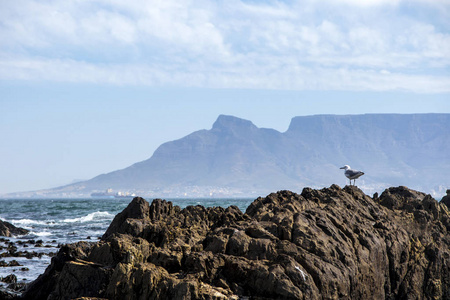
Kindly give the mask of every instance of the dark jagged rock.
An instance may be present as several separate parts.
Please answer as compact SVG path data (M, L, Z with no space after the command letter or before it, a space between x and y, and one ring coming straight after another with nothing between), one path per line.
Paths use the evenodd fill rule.
M403 187L386 189L379 197L370 198L355 186L333 186L319 190L305 188L300 195L289 191L280 191L255 200L244 213L234 206L228 208L192 206L182 209L158 198L149 205L143 198L135 198L124 211L116 216L100 242L94 243L84 242L63 246L46 271L28 289L24 295L25 299L65 299L80 298L131 299L238 299L244 297L255 299L450 299L450 214L447 206L422 193Z
M20 266L24 266L22 265L15 260L13 260L9 262L8 262L1 260L0 263L0 267L7 267Z
M102 238L105 238L116 232L124 232L124 230L131 229L129 225L128 220L139 219L145 219L149 217L149 203L144 199L140 197L135 197L125 210L120 213L116 216ZM133 231L128 233L133 234ZM156 203L159 200L155 200Z
M10 274L12 275L9 275L5 277L0 278L0 282L1 281L5 283L9 283L10 284L15 283L17 282L17 278L14 274Z
M0 236L4 236L8 237L20 235L24 235L28 233L29 231L25 229L17 227L10 223L5 221L0 220Z
M450 190L449 188L446 192L447 195L445 196L441 199L441 203L445 204L445 206L446 204L449 209L450 207Z

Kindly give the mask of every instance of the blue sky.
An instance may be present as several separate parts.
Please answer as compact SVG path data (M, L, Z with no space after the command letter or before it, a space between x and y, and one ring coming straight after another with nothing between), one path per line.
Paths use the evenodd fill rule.
M99 174L126 167L135 162L149 158L161 143L180 138L196 130L209 129L219 114L229 114L251 120L259 127L270 127L284 132L293 116L316 114L403 113L450 112L450 0L393 0L219 1L71 1L3 1L0 14L0 193L48 188L68 183L75 179L88 179Z

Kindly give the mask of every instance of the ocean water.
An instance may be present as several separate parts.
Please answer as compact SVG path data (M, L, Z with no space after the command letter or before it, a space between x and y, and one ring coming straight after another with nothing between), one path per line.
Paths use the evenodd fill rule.
M28 235L0 239L0 260L9 263L15 259L21 266L0 267L0 278L12 274L16 275L18 283L29 283L42 274L50 263L52 255L58 252L58 245L82 241L97 241L104 233L115 216L120 212L130 203L132 199L88 199L0 199L0 219L9 222L18 227L24 228L30 231ZM220 206L225 208L231 205L237 205L243 213L254 199L228 199L224 198L218 199L212 198L210 199L166 199L183 208L190 205L202 205L206 207ZM17 247L17 251L24 251L41 253L41 257L1 257L2 253L8 252L7 247L12 242ZM7 285L0 282L0 288Z

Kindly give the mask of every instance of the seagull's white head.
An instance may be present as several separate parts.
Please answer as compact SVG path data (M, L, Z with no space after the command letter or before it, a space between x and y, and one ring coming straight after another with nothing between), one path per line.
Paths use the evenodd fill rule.
M341 169L345 169L346 170L350 169L350 166L348 165L346 165L340 168Z

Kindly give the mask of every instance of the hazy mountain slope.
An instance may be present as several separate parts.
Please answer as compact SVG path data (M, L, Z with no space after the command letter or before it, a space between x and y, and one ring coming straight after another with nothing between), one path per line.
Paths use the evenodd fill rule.
M283 172L279 165L283 163L277 156L279 142L285 139L281 133L270 129L259 129L249 121L227 116L220 116L211 130L203 130L195 132L181 139L161 145L150 159L136 164L126 169L99 176L86 183L93 187L100 185L107 186L129 187L136 188L165 186L169 185L180 186L220 186L250 189L263 187L275 181L280 183L293 180Z
M141 193L164 190L166 194L192 193L194 188L200 194L215 188L228 188L229 192L262 193L283 189L298 190L305 186L320 187L337 183L342 186L348 182L339 167L346 164L367 173L356 182L368 192L391 186L404 185L429 192L433 189L450 187L450 114L369 114L364 115L319 115L293 118L287 131L283 133L270 129L258 128L249 121L230 116L221 115L210 130L200 130L178 140L162 144L149 159L135 164L127 168L98 176L88 181L60 188L60 191L74 189L83 192L106 189L137 191Z
M308 166L312 162L320 164L328 162L334 164L341 164L345 162L353 167L363 169L366 173L364 179L368 184L384 183L388 185L406 185L411 184L428 190L437 183L450 183L450 139L450 118L448 114L378 115L370 115L296 117L292 120L289 130L285 133L295 140L302 140L316 156L316 159L306 160ZM303 165L302 160L291 164Z

